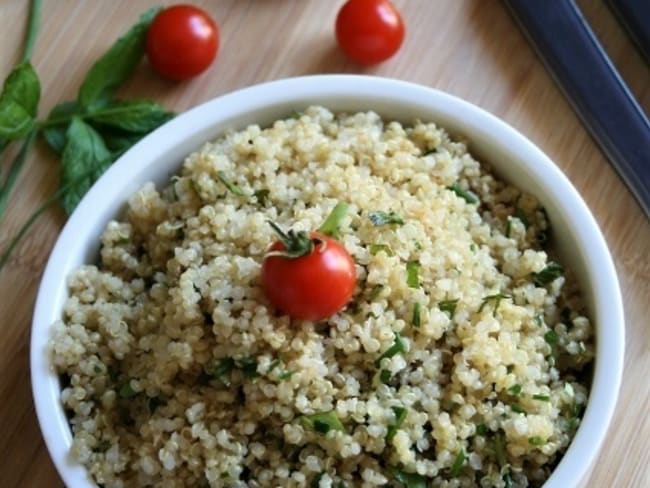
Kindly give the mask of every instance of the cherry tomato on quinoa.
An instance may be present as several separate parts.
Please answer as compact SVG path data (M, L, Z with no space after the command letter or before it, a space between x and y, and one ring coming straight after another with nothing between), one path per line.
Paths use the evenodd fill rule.
M218 28L216 24L205 11L190 5L175 5L161 11L154 19L147 32L146 53L149 61L154 70L164 77L178 81L187 79L197 75L205 70L215 59L219 44L219 37Z
M294 318L304 320L322 320L341 310L349 302L355 288L356 280L356 272L353 260L343 245L335 239L316 232L311 233L290 231L286 234L273 224L271 224L282 239L272 244L264 259L262 267L262 283L265 294L276 308Z
M374 64L385 60L392 56L401 46L405 32L404 24L399 12L389 0L348 0L339 10L336 20L336 37L339 45L346 54L353 60L363 64Z

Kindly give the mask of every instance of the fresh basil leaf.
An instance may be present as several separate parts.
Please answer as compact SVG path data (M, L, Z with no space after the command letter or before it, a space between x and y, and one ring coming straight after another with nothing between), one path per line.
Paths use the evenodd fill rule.
M59 155L62 153L66 143L66 135L70 122L70 118L75 115L80 114L80 109L79 104L76 101L64 102L55 106L51 111L45 123L61 119L61 123L45 127L42 132L47 144Z
M113 45L91 68L87 74L79 90L78 100L83 109L93 109L107 105L118 87L131 75L142 58L144 53L147 31L150 24L161 8L156 7L149 10L142 15L138 23L133 26L128 32L117 40Z
M88 120L95 123L108 126L130 132L143 134L150 132L169 120L173 117L172 113L167 112L163 106L155 102L148 100L114 100L95 112L88 115Z
M105 128L100 132L111 155L112 160L116 160L141 139L147 134L131 133L119 130L113 130L109 128Z
M32 66L29 62L23 62L14 68L5 81L2 93L2 97L7 97L11 99L20 106L32 117L36 117L40 95L40 83L37 75Z
M10 140L19 139L31 131L35 121L23 107L10 98L6 97L0 97L0 137Z
M21 138L31 131L33 127L40 97L40 83L38 77L29 62L24 62L16 66L5 80L0 97L0 138L12 140Z
M65 145L62 156L61 186L71 184L70 188L62 197L62 206L69 215L92 185L111 164L111 156L101 136L90 126L77 117L74 117L67 132Z

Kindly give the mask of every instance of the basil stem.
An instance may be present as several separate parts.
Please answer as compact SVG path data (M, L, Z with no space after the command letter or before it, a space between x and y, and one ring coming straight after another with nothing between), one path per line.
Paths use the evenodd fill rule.
M0 222L1 222L8 203L9 197L21 171L28 153L32 146L36 136L36 132L32 130L29 134L23 144L19 152L14 159L7 175L4 183L0 188Z
M23 58L23 61L30 61L31 59L37 36L40 24L42 0L32 0L30 4L30 10L28 24L28 28L26 36Z

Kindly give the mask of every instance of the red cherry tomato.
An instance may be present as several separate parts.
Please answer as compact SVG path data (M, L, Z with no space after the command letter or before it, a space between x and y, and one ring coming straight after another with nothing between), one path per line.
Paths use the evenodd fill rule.
M193 77L204 71L215 59L219 44L219 38L218 27L205 11L190 5L176 5L162 10L154 19L148 30L146 45L146 53L150 63L154 70L164 77L178 81Z
M339 46L353 60L363 64L374 64L385 60L392 56L401 46L405 32L404 24L399 12L389 0L348 0L339 10L336 21L336 35Z
M341 310L351 299L356 283L356 272L353 260L342 244L333 238L315 232L308 235L314 243L313 249L307 254L293 258L272 254L276 252L283 252L287 249L282 241L274 242L263 262L262 271L262 283L265 294L276 308L294 318L304 320L322 320Z

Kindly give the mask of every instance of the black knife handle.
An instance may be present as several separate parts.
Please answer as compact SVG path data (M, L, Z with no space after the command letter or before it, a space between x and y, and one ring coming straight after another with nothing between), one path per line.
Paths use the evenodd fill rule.
M535 0L505 0L505 2L572 105L619 174L636 197L646 215L650 218L650 123L609 59L573 1L569 0L557 0L542 2Z
M636 44L648 63L650 63L650 0L608 0L607 3L624 25L630 36Z

